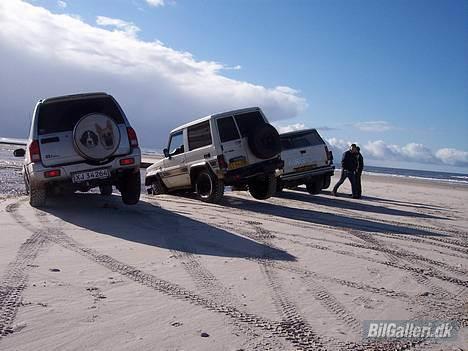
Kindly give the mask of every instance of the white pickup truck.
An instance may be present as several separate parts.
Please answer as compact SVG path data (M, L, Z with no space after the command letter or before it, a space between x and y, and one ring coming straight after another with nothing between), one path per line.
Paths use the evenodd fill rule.
M293 188L305 184L308 192L311 194L318 194L323 189L330 187L331 177L334 174L333 157L332 153L318 133L316 129L303 130L285 133L280 135L282 147L281 158L284 162L284 171L277 181L277 191L281 191L284 188Z

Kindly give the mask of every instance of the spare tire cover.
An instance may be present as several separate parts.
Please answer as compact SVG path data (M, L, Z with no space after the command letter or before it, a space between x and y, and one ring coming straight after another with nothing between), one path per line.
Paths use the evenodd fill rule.
M103 114L93 113L84 116L79 120L74 129L73 136L74 144L77 150L84 158L92 160L102 160L108 158L115 153L120 143L120 131L114 120Z
M265 123L251 131L248 135L248 143L252 153L257 157L262 159L266 159L271 158L277 155L281 152L281 142L280 137L276 129L272 125Z

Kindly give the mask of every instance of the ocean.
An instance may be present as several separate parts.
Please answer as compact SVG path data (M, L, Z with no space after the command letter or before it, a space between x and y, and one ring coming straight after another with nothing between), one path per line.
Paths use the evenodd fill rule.
M372 166L364 166L364 173L376 175L388 175L392 176L412 178L428 180L436 181L449 182L468 185L468 174L446 172L436 171L414 170L408 169L392 168Z
M436 171L413 170L409 169L393 168L386 167L368 166L366 164L364 171L366 173L377 175L382 175L413 178L436 181L449 182L460 184L466 184L468 187L468 174ZM12 145L0 144L0 178L5 177L5 173L14 169L19 170L22 160L17 158L13 157L12 152L15 149L21 147ZM143 157L145 155L152 156L161 154L160 150L142 149Z

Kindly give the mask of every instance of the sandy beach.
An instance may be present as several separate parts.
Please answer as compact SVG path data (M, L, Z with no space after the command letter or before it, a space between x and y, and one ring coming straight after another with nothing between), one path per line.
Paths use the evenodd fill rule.
M324 350L393 349L398 346L419 350L464 350L467 341L468 186L384 176L365 175L363 181L365 198L356 201L348 197L349 189L345 184L339 197L332 197L329 192L316 196L300 191L286 191L266 201L257 201L244 192L228 192L222 205L205 204L189 197L143 195L139 205L127 207L122 204L118 195L103 197L97 194L77 194L70 198L56 198L43 210L31 209L25 196L3 196L0 202L0 272L2 279L0 294L0 350ZM405 343L375 343L363 340L361 330L363 320L455 320L463 326L456 341L422 342L412 347Z

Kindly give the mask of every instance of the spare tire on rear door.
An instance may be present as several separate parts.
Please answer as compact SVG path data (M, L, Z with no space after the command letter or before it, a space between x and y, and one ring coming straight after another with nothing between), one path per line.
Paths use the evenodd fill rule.
M264 123L249 132L248 137L248 141L249 147L252 153L257 157L261 159L268 159L273 157L277 155L281 152L281 142L280 137L276 129L270 124Z
M97 161L104 160L112 156L117 149L120 143L120 132L117 125L113 119L106 115L98 113L91 113L81 118L75 126L73 133L74 144L77 151L81 156L88 160Z

